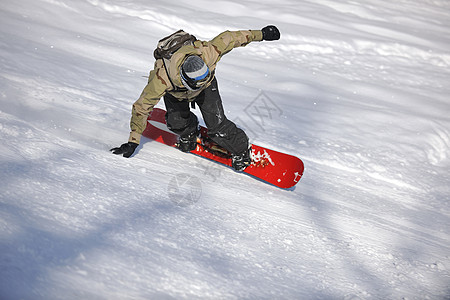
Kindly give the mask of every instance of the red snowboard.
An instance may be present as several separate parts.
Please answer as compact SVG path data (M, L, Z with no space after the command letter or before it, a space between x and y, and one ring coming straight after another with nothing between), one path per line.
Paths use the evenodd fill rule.
M272 150L252 144L252 164L243 171L243 172L281 188L287 189L293 187L300 179L304 170L303 162L298 158L294 156ZM170 146L175 147L178 139L176 134L168 130L165 119L166 110L156 108L149 114L147 126L142 135L146 137ZM227 151L210 141L207 135L207 129L201 125L200 132L200 136L196 150L191 151L191 153L207 158L231 167L231 159Z

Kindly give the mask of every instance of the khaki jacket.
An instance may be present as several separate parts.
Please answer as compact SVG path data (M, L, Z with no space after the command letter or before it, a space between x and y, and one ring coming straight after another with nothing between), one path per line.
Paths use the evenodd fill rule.
M184 46L174 53L165 69L162 58L155 61L154 69L150 73L147 84L139 98L132 106L132 115L130 123L131 130L128 142L140 143L141 136L146 127L148 114L152 111L154 107L166 93L169 93L181 101L193 101L203 90L209 86L214 77L213 75L201 90L195 91L186 90L181 81L180 68L186 57L190 55L199 55L208 66L211 73L214 74L216 66L222 56L236 47L245 46L253 41L262 41L262 34L261 30L242 31L225 31L210 41L195 41L193 45Z

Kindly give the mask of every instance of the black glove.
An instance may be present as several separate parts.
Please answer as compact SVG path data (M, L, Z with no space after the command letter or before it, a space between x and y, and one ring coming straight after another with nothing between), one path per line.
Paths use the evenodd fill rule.
M130 142L122 144L120 147L113 148L109 150L113 152L113 153L118 155L123 154L123 157L129 158L134 152L138 145L137 143Z
M264 27L262 30L263 40L271 41L280 39L280 33L277 27L273 25L271 25Z

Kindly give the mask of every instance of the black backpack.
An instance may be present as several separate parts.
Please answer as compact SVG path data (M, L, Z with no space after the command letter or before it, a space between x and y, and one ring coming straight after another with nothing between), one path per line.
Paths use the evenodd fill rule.
M170 82L175 91L186 91L186 88L179 88L173 83L168 71L166 64L170 64L170 60L173 54L182 47L186 45L192 45L194 41L197 41L196 37L190 34L185 32L182 30L178 30L178 31L162 39L158 42L157 47L154 51L153 55L154 55L155 59L162 59L164 68L168 76Z
M162 39L158 42L157 47L154 51L153 55L154 55L155 59L165 59L169 60L173 54L183 46L188 45L192 45L194 41L197 41L196 37L190 34L185 32L182 30L178 30L178 31Z

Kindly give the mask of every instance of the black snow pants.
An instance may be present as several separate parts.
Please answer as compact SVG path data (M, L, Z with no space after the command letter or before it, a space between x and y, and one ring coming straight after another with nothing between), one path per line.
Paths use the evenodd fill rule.
M221 98L218 89L217 81L215 77L210 86L200 93L194 101L199 107L208 130L208 134L211 139L219 145L223 147L233 154L241 154L248 150L249 144L248 138L244 131L236 126L232 121L228 120L225 116ZM190 111L189 101L181 101L169 94L165 94L164 99L165 105L167 110L166 117L167 124L169 129L182 137L186 137L197 130L198 120L195 114Z

